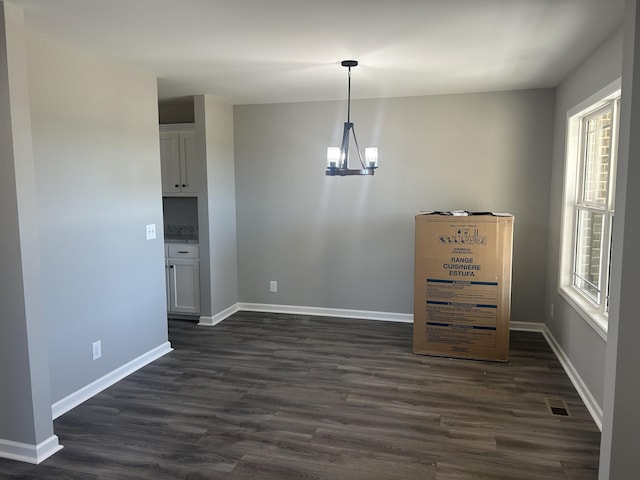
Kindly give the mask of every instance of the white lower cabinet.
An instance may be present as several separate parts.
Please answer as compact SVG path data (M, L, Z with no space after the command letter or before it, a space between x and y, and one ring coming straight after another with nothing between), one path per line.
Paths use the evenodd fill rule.
M170 244L168 251L169 256L166 260L167 298L167 310L169 313L184 314L200 314L200 282L199 259L192 257L197 256L197 246L192 245L184 246L177 244Z

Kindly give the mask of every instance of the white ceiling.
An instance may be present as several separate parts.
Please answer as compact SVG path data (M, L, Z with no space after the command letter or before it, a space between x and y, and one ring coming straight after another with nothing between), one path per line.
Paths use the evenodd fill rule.
M361 63L352 73L352 98L364 98L506 90L557 86L574 67L623 23L624 0L8 0L24 8L27 26L150 72L158 77L159 97L165 99L203 93L216 96L234 104L266 103L342 99L346 97L347 74L339 61L354 58Z

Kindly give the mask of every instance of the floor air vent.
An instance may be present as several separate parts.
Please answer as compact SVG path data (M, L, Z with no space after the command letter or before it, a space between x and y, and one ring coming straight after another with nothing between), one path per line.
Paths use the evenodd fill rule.
M566 416L566 417L570 416L570 413L566 403L563 399L550 398L545 399L545 403L550 414L556 416Z

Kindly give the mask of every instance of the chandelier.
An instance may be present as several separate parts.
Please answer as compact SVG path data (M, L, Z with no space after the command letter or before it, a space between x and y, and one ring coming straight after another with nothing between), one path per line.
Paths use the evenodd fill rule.
M354 125L350 119L351 76L351 68L358 65L358 61L354 60L345 60L340 63L345 67L348 67L348 93L347 120L344 124L343 134L341 147L328 147L327 152L327 167L325 173L328 176L372 175L378 167L378 147L366 147L365 152L364 161L361 154L356 135ZM360 168L349 169L349 160L350 156L349 147L351 134L353 138L360 166Z

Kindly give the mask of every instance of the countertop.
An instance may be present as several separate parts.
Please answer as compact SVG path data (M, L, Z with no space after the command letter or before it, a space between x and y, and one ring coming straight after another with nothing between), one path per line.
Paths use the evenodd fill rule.
M164 241L165 244L181 243L186 244L198 244L199 241L196 237L195 239L191 237L191 238L184 237L180 238L176 237L169 237L165 236Z

